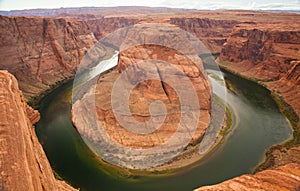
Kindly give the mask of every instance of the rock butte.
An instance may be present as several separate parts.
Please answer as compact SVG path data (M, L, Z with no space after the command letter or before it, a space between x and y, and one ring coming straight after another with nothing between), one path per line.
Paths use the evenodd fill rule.
M171 84L162 82L173 77L168 76L168 71L171 67L163 63L144 63L143 68L135 65L136 63L153 59L164 61L178 67L185 75L189 77L198 96L198 101L201 109L199 121L196 125L197 129L192 138L192 143L196 143L203 135L210 121L210 109L211 89L206 76L205 76L203 67L199 68L194 62L181 53L169 48L155 45L142 45L120 52L118 64L116 70L119 72L112 72L101 77L98 82L95 90L95 97L98 119L106 131L114 140L123 145L135 148L145 148L159 145L167 141L176 131L180 120L182 116L179 99ZM162 101L165 105L167 114L166 118L162 125L154 132L150 134L142 135L135 134L128 131L118 123L112 110L111 101L111 92L115 81L123 71L130 82L138 81L142 72L145 78L157 77L159 80L148 80L137 85L131 92L129 102L129 106L134 117L138 121L144 123L152 116L149 112L149 106L153 101L158 100ZM90 101L94 91L88 91L90 92L74 105L73 110L79 110L73 118L73 122L79 132L96 141L97 133L92 133L84 127L91 127L86 124L90 121L85 119L85 114L92 106ZM180 76L171 82L180 86L181 80ZM132 71L124 71L131 66L136 66L135 71L141 71L137 73ZM194 112L192 107L190 113L199 112L198 106ZM200 58L199 60L199 65L202 65ZM126 81L122 87L126 87ZM122 115L122 119L128 116ZM183 83L182 87L187 87ZM193 126L191 123L189 126Z
M243 11L195 11L166 9L167 15L157 14L147 9L129 8L125 10L118 8L118 15L114 9L90 13L88 12L92 10L76 9L68 14L62 13L59 19L56 10L38 10L40 15L53 16L48 18L30 17L8 17L0 16L0 47L1 69L6 69L16 76L27 101L39 95L61 81L74 75L74 70L87 49L91 47L102 36L120 27L140 22L161 22L174 24L194 34L205 43L212 52L221 52L222 66L245 77L257 80L288 103L299 117L300 112L299 105L299 38L300 15L288 13L274 13ZM272 152L273 157L271 165L265 168L273 168L279 165L288 165L272 170L263 171L253 176L243 176L212 187L205 187L201 190L218 190L222 189L241 190L270 190L275 185L274 190L300 190L299 169L300 147L294 145L290 147L283 147ZM26 116L22 101L20 100L22 107L12 108L15 117L15 113L21 113L22 119L27 129L32 129L29 121ZM1 172L6 163L10 165L10 157L17 154L13 148L9 155L1 158ZM47 184L56 185L57 181L50 175L45 177ZM4 138L11 137L12 131L20 132L11 128L1 134ZM11 177L10 181L20 182L18 174L14 174L15 178ZM33 10L28 10L23 13L30 15L38 14ZM30 137L37 143L36 136L28 130ZM48 163L44 154L39 164ZM20 147L26 143L21 141L18 146L14 143L11 147ZM11 100L13 96L6 97L7 93L0 99ZM258 186L254 188L247 183L249 180ZM296 128L300 129L300 122L295 120ZM41 146L37 144L34 148L42 152ZM8 110L2 116L7 116L12 111ZM30 115L32 120L37 119L36 115ZM1 155L6 153L1 147ZM7 85L0 90L9 89ZM47 170L52 173L49 164ZM20 178L27 179L28 177L20 176ZM280 181L282 177L286 182ZM23 14L18 12L11 14ZM299 164L287 164L292 162ZM18 98L21 93L17 92ZM25 185L27 180L23 180ZM17 119L13 121L21 121Z
M0 168L1 172L0 181L1 181L0 190L49 190L74 191L76 190L64 182L55 179L53 172L45 154L36 136L33 124L39 120L39 113L26 104L23 98L21 91L19 90L17 81L14 76L5 71L1 70L0 73L0 123L1 130L0 137Z

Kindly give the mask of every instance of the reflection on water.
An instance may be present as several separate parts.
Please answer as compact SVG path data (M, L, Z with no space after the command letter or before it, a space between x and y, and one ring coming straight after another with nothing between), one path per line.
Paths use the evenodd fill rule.
M179 191L192 190L197 187L209 184L214 184L241 174L248 173L262 160L264 151L272 145L282 142L291 136L291 129L284 116L280 113L278 108L267 90L253 83L227 73L225 73L225 78L231 89L227 95L227 99L228 103L236 115L237 120L236 128L210 153L202 160L191 166L180 170L174 175L166 177L135 177L135 180L120 177L98 162L96 158L88 149L73 126L70 119L70 103L72 86L72 82L63 85L50 94L41 102L40 107L41 119L36 128L39 139L43 146L51 164L55 171L62 177L76 187L80 187L82 191L106 190L151 191L155 190L160 191L170 190Z

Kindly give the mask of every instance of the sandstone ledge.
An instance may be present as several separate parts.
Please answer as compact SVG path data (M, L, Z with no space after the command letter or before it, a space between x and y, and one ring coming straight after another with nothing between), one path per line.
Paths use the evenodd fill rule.
M282 190L291 191L298 191L300 188L300 165L298 164L292 163L287 165L280 167L274 170L266 170L258 173L254 175L243 175L213 186L205 186L195 190L196 191L223 191L227 190L234 191L284 191Z

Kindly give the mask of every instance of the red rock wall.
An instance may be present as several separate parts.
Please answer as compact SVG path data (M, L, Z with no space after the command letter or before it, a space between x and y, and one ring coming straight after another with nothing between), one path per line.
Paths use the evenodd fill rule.
M17 80L10 74L6 71L0 70L0 125L1 129L0 138L0 169L1 173L0 178L0 190L15 191L31 190L66 191L75 190L64 182L56 180L45 154L37 138L32 124L39 120L39 113L28 106L24 100L20 90L19 91Z
M16 76L20 84L20 88L23 92L26 99L28 100L35 97L48 90L59 82L74 76L77 66L88 49L93 46L96 41L104 35L126 25L130 25L135 21L128 21L123 18L114 18L85 21L78 21L59 18L18 17L6 17L0 16L0 60L0 68L7 70Z
M238 73L243 76L259 81L276 94L283 97L284 100L293 107L297 114L300 115L299 93L300 73L300 69L299 65L300 59L300 23L294 23L273 24L267 25L240 25L234 29L230 37L224 45L220 57L220 64L224 67Z
M170 23L178 26L184 30L185 30L192 33L200 39L212 53L220 52L222 46L226 41L227 38L230 34L234 26L240 22L237 20L224 20L218 19L198 18L170 18Z
M292 66L291 61L300 60L300 32L299 28L300 24L271 24L269 25L260 24L256 25L240 25L234 28L234 29L227 41L224 45L221 52L221 59L235 63L235 68L240 68L244 73L250 77L260 80L270 81L271 80L277 80L284 76Z

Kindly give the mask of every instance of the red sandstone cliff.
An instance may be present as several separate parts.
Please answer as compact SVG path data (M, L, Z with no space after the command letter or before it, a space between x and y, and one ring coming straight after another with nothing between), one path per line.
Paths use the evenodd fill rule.
M75 190L64 182L56 180L52 170L44 152L36 136L34 128L32 124L37 122L39 119L39 113L28 106L24 100L21 91L19 90L17 80L10 74L6 71L0 71L0 126L1 130L0 137L0 190L14 191L37 190L62 191Z
M236 26L231 35L223 46L219 61L220 65L241 75L255 80L264 85L269 89L283 98L288 104L292 106L296 113L300 116L299 92L300 84L300 69L299 65L300 59L300 16L293 21L285 23L264 25L262 24L242 25Z
M271 13L241 12L209 13L209 19L205 19L198 14L172 19L163 17L174 24L197 35L204 42L209 42L213 44L207 47L214 51L219 51L223 42L227 41L221 51L221 59L230 62L221 62L222 66L247 77L256 79L280 96L294 109L299 117L299 77L300 73L299 64L299 16L295 14L281 13L282 14ZM87 49L92 46L96 39L122 25L117 19L98 20L78 21L69 21L65 19L45 18L5 17L0 16L0 47L1 69L7 69L16 75L25 94L27 99L36 96L61 80L71 77L78 62ZM274 165L281 165L293 162L299 163L300 147L294 147L274 151ZM299 181L299 176L293 173L299 169L298 165L289 165L280 169L292 171L284 174L297 179L283 179L288 182ZM37 116L31 109L27 109L30 114L29 118L33 121L38 120ZM108 30L104 28L102 32L100 27L94 27L97 23L107 24ZM49 175L49 180L45 181L52 185L56 182L53 177ZM1 157L1 164L10 164L6 157ZM248 175L241 179L247 188ZM275 176L270 180L275 182L282 176ZM274 174L274 171L265 171L263 175ZM234 24L239 25L229 34ZM252 183L264 184L261 180ZM238 24L241 22L248 22L251 24ZM278 185L283 184L286 182L278 182ZM21 177L27 182L27 177ZM113 25L109 22L118 22ZM267 190L269 184L263 189ZM240 190L245 188L240 185ZM41 163L46 160L45 156ZM41 151L39 144L37 148ZM1 170L6 166L2 165ZM13 175L19 178L18 174ZM6 152L1 152L3 156ZM291 188L286 186L282 188Z
M0 42L1 62L0 67L7 70L16 76L20 84L20 87L24 94L25 98L29 99L37 96L49 89L58 82L69 78L73 75L77 65L86 51L96 42L96 40L92 32L88 30L87 26L82 22L69 22L63 19L36 18L14 17L5 17L1 16L0 21L1 31L0 29L1 38Z
M226 40L229 36L234 26L240 22L237 20L224 20L220 19L198 18L184 18L177 17L179 18L172 18L170 19L170 23L178 26L184 30L185 30L193 34L199 38L211 52L215 53L220 52L222 46L226 41Z
M93 46L97 39L102 37L109 32L116 30L117 28L132 24L135 20L129 20L122 18L105 18L86 21L82 21L68 20L60 18L17 17L6 17L0 16L0 53L1 62L0 68L7 70L16 76L20 84L20 88L23 92L27 101L40 95L45 91L50 89L59 82L65 80L74 76L77 66L86 52Z
M300 20L299 23L292 23L270 24L266 25L262 24L242 25L236 26L224 45L221 52L221 58L234 63L234 68L240 68L240 72L248 76L258 80L269 81L279 80L281 78L293 67L292 61L300 60L300 29L299 31L300 24Z
M293 146L288 145L283 147L278 147L270 153L270 157L267 162L261 168L268 168L286 164L290 162L295 162L299 163L300 155L299 138L300 120L299 122L300 110L300 69L299 65L300 59L300 16L295 15L294 19L283 23L263 24L256 24L240 25L236 26L227 41L223 46L219 62L221 66L242 76L255 80L269 89L277 96L277 100L283 112L285 112L291 123L295 128Z

